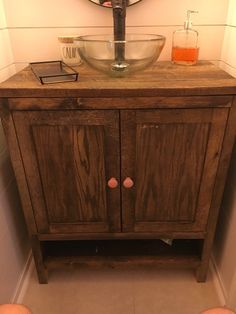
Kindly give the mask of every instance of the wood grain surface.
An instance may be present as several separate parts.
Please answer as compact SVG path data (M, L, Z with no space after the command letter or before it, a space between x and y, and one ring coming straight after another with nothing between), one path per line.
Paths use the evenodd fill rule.
M9 98L7 104L10 110L72 110L95 109L145 109L168 108L193 108L216 107L230 107L232 102L232 96L207 96L209 97L201 96L175 97L138 97L134 97L94 98L89 97L85 98L72 98L74 97L66 98Z
M80 74L78 82L41 85L28 67L0 84L0 112L21 197L24 212L31 240L38 276L41 283L47 283L47 266L53 267L68 264L111 266L134 265L195 268L198 281L205 281L206 277L216 225L236 131L236 79L209 62L199 61L196 66L187 67L174 65L170 62L158 62L144 71L122 78L113 78L89 68L85 64L76 68ZM118 248L130 240L137 239L137 248L144 238L149 242L161 238L174 239L174 246L168 247L161 241L155 254L125 254L118 256ZM84 256L76 246L82 240L112 240L118 241L102 256ZM119 185L113 190L106 185L110 178L115 178ZM133 180L135 186L128 188L123 185L128 176ZM74 254L66 254L68 246L74 248Z
M209 62L201 61L195 66L187 67L172 64L171 62L165 61L163 62L158 62L144 71L139 72L124 78L113 78L98 72L90 68L84 64L74 68L80 73L79 80L75 82L41 85L34 75L29 67L17 74L0 85L0 97L91 97L95 98L104 97L121 97L138 97L171 96L204 95L213 95L236 94L236 79Z
M123 188L123 231L149 232L162 231L205 231L206 224L211 202L211 195L217 170L228 112L228 109L194 109L131 111L122 111L121 115L122 131L122 178L129 176L135 181L135 186L130 189Z
M85 111L75 113L71 112L21 112L14 112L14 119L23 156L25 170L30 181L30 190L39 232L44 232L49 229L53 233L61 232L92 231L104 232L112 228L120 230L119 188L112 192L112 196L106 196L111 190L106 188L109 177L116 176L119 181L119 146L116 142L118 138L118 117L116 112L106 113L102 111L96 112ZM117 154L108 154L109 150L113 150ZM110 202L110 197L116 205ZM109 211L114 212L114 216Z

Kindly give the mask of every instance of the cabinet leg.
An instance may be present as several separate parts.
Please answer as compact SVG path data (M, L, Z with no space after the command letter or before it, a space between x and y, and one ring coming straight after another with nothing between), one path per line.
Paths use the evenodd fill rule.
M213 239L214 235L212 231L211 233L207 234L207 235L203 243L201 251L201 262L199 266L196 270L196 278L197 282L205 282L207 278L208 268L209 268L209 264L211 253L212 246L213 242Z
M205 282L207 278L208 268L208 263L206 264L207 263L203 263L203 264L199 266L196 270L196 278L197 282Z
M31 241L35 264L37 272L38 278L40 284L47 284L48 282L48 277L47 270L43 262L42 248L41 247L40 241L39 241L37 236L32 236Z

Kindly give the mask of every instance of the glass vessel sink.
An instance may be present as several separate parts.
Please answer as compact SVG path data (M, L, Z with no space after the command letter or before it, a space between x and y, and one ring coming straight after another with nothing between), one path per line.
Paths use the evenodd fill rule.
M113 35L93 35L76 37L75 42L78 46L81 58L90 66L98 70L106 73L112 76L122 77L132 72L143 70L155 62L160 55L165 43L165 37L160 35L150 34L126 34L124 41L115 41Z

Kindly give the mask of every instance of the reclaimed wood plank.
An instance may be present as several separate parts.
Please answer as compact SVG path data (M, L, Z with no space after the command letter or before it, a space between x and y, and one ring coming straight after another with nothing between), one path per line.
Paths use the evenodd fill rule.
M10 98L8 101L9 108L12 110L62 110L67 109L67 110L100 109L136 109L173 108L196 108L229 107L231 106L232 98L231 96L207 96L209 97L201 96L192 96L187 97L138 97L96 98L24 98Z
M179 96L196 95L213 95L236 94L236 79L209 62L201 61L196 66L190 67L183 67L167 62L159 62L144 71L122 78L113 78L89 68L86 64L75 68L80 72L80 76L77 82L50 84L41 85L32 72L29 67L23 70L4 82L0 84L0 97L120 97L121 93L123 97Z

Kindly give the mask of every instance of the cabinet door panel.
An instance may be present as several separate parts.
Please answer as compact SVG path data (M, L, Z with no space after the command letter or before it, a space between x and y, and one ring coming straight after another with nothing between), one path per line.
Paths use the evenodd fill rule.
M71 222L80 221L84 222L101 221L105 219L107 206L106 203L106 188L104 184L105 172L104 158L105 154L103 141L104 137L104 131L103 126L32 126L33 136L44 193L48 216L51 222Z
M217 168L228 110L224 109L186 109L178 110L122 111L122 177L131 176L136 184L132 189L123 189L123 230L130 231L156 232L161 231L205 231L210 205L213 186Z
M190 222L194 220L196 203L202 174L204 157L206 153L209 125L205 124L191 124L187 125L181 124L165 124L149 126L144 124L137 127L137 138L138 138L136 167L142 167L143 171L136 170L137 193L135 205L136 217L137 221L175 221ZM157 165L163 165L158 168ZM181 141L176 140L179 138Z
M119 141L118 118L117 112L98 111L75 112L18 112L14 113L15 124L18 132L27 179L30 180L29 186L39 232L50 232L54 233L63 232L97 232L120 231L119 187L112 191L107 190L106 183L110 176L119 178Z

